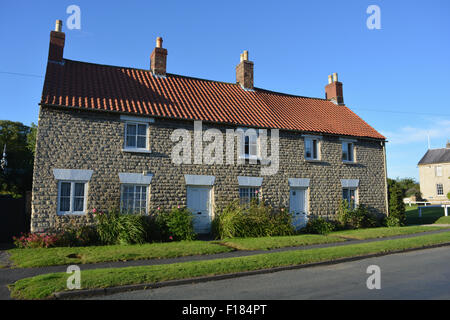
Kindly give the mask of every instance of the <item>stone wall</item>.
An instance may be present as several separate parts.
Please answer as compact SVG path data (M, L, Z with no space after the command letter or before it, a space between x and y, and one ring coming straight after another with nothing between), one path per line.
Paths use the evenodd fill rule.
M185 174L216 176L213 188L214 202L216 208L238 198L238 176L260 176L260 164L222 165L176 165L171 162L171 152L174 144L169 138L175 128L183 128L193 131L193 121L175 121L155 118L155 122L149 125L149 140L151 153L132 153L123 151L125 126L119 114L102 112L71 110L42 106L40 112L33 183L31 231L41 232L50 229L60 229L69 224L93 223L91 215L73 216L57 216L57 183L53 174L53 169L89 169L94 171L88 186L87 208L89 213L93 208L106 209L120 205L120 188L119 173L124 172L136 173L150 172L154 175L150 187L149 209L154 210L158 207L169 209L177 205L186 205L186 195ZM264 177L261 191L264 201L274 206L289 206L289 191L288 178L310 178L309 199L309 212L315 215L332 216L335 212L342 196L342 188L340 179L359 179L358 198L360 203L369 207L376 214L386 214L384 156L383 149L379 141L359 139L355 145L357 164L344 164L341 159L341 142L337 136L323 135L320 162L308 162L304 160L304 145L301 133L280 131L280 161L278 174ZM224 131L228 127L220 125L208 125L203 122L203 129L214 127Z

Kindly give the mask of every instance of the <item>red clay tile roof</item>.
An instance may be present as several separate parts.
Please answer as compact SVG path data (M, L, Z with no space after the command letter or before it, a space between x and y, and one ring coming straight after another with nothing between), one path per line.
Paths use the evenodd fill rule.
M381 139L385 138L344 105L337 105L324 99L303 97L273 92L256 88L251 91L242 89L240 85L200 79L170 74L165 77L155 76L148 70L103 65L74 61L65 59L63 64L48 62L41 104L128 113L139 115L217 122L256 127L273 128Z

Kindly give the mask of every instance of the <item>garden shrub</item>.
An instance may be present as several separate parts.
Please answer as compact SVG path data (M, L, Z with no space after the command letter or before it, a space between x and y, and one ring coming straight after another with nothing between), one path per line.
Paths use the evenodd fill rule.
M68 228L63 232L59 234L58 240L56 244L58 246L72 247L77 246L84 246L95 245L99 243L99 237L96 226L82 226L80 227L74 227Z
M13 237L14 245L18 248L47 248L56 246L59 239L58 235L49 233L40 233L42 234L34 233L27 234L23 234L19 237Z
M158 210L156 213L151 214L148 220L147 231L148 237L148 241L170 241L193 240L196 238L193 225L193 217L191 212L186 208L177 207L172 209L170 212L166 212Z
M393 216L389 215L391 216L386 217L384 221L384 224L388 227L397 227L401 226L401 225L400 221L398 217Z
M303 233L316 234L320 234L325 235L335 230L335 224L324 219L325 218L317 217L319 218L310 219L307 223L306 227L302 230Z
M216 214L212 224L212 231L214 236L220 239L238 237L256 237L275 236L290 235L294 234L294 229L291 222L291 216L284 208L276 210L271 207L253 202L247 206L240 205L236 202L232 202Z
M173 208L171 212L165 215L164 220L166 224L169 237L169 240L174 240L178 241L183 240L195 240L196 236L193 225L193 217L191 212L186 208Z
M389 216L395 217L399 220L400 226L404 226L406 223L406 214L405 205L403 201L404 194L402 189L398 182L393 181L389 187Z
M145 242L147 238L146 227L147 222L145 216L138 214L128 214L120 213L118 209L113 209L108 212L94 212L94 217L97 223L97 230L100 241L103 244L140 244Z
M372 214L369 211L364 205L359 205L355 208L350 208L346 200L342 200L339 206L337 217L343 229L347 229L370 228L378 226L379 222L377 218Z

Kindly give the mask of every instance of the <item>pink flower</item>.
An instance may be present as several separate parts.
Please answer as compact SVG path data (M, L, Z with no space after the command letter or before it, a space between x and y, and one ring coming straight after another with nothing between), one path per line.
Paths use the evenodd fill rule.
M92 211L94 214L97 213L97 209L95 207Z
M255 192L257 195L258 191L258 190L256 190Z
M157 210L160 210L160 207L158 207Z
M180 206L180 205L177 206L179 210Z
M173 237L171 236L168 238L171 240L173 240Z

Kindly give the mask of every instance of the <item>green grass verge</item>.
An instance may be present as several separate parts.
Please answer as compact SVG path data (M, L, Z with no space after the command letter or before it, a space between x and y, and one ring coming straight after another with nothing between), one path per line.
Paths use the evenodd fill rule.
M442 227L413 226L409 226L405 227L391 227L371 228L365 229L349 230L334 232L329 235L338 236L351 239L363 240L365 239L380 238L401 235L405 235L437 230L446 229Z
M102 262L153 259L171 258L194 255L203 255L220 253L233 251L233 249L215 243L202 241L180 241L182 242L157 243L138 245L123 245L101 246L79 247L63 247L47 248L25 249L9 249L10 259L14 264L14 266L23 268L30 267L40 267L56 265L81 264Z
M189 262L164 265L86 270L81 272L81 283L82 289L91 289L133 284L152 283L178 279L182 279L264 269L285 266L298 265L310 263L334 260L341 258L352 257L370 254L383 253L450 242L450 231L438 234L426 235L418 237L381 241L337 247L269 253L243 257ZM11 296L18 299L43 299L51 297L53 293L67 290L66 283L68 277L67 273L52 273L19 280L10 286Z
M406 205L406 219L408 225L429 224L433 224L437 222L440 218L444 216L444 209L440 207L422 208L422 217L419 217L419 213L417 205L411 205L413 206Z
M434 224L450 224L450 216L443 216L441 217L437 220L436 220Z
M304 235L288 236L272 237L250 238L237 238L221 240L220 243L238 250L267 250L285 247L302 246L309 245L330 243L346 241L341 238L330 236L307 234Z

